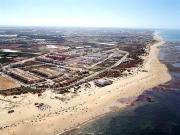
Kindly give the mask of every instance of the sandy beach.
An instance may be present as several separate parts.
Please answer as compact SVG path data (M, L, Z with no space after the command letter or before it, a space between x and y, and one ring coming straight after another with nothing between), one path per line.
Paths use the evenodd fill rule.
M6 97L0 95L0 135L53 135L62 133L70 129L77 127L85 122L93 119L115 109L122 109L127 106L131 104L134 100L146 90L169 81L171 77L166 66L159 61L158 58L159 47L165 43L159 36L155 35L155 39L159 41L151 46L149 55L145 57L145 61L143 67L135 70L131 76L115 79L112 85L101 88L94 86L92 82L91 88L82 87L78 94L69 93L65 95L56 94L49 90L45 91L41 96L30 94L19 95L15 97L12 96ZM36 107L37 103L43 103L42 107ZM7 112L13 108L14 113L9 113Z

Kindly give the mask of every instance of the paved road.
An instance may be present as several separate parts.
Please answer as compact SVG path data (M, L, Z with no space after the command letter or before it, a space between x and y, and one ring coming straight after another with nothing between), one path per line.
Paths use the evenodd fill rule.
M78 81L66 87L62 87L65 88L69 88L78 84L82 83L91 79L95 77L99 74L104 72L104 71L112 69L112 68L117 66L123 62L124 62L124 61L127 57L129 54L128 52L123 51L125 54L122 58L113 65L111 67L105 68L105 69L98 72L96 72L93 74Z
M110 69L115 67L119 65L123 62L124 62L124 61L127 57L129 55L128 51L120 60L110 67Z

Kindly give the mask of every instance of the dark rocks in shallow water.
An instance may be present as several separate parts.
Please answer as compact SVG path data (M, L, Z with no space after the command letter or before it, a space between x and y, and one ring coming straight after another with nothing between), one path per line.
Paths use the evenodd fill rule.
M132 106L136 105L135 104L135 102L133 102L129 105Z
M146 100L149 102L154 102L154 99L151 97L146 97Z
M145 93L141 95L136 99L135 103L136 102L147 102L145 101L150 102L154 102L154 98L150 96L147 95L147 93Z

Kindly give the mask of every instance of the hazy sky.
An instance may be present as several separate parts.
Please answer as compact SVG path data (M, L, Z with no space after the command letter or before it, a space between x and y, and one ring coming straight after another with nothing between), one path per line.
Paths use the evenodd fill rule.
M160 28L176 28L180 29L180 0L0 0L0 25L27 25L36 26L40 25L47 26L77 26L100 27L127 27Z

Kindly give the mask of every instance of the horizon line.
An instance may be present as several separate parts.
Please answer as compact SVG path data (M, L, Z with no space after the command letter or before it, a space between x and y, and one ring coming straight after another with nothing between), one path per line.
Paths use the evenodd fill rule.
M76 25L72 26L54 25L1 25L0 23L0 28L7 27L7 28L16 27L44 27L49 28L47 27L52 28L94 28L99 29L97 28L102 29L106 29L110 28L115 29L161 29L176 30L180 30L180 28L165 28L161 27L163 28L151 27L129 27L113 26L74 26Z

